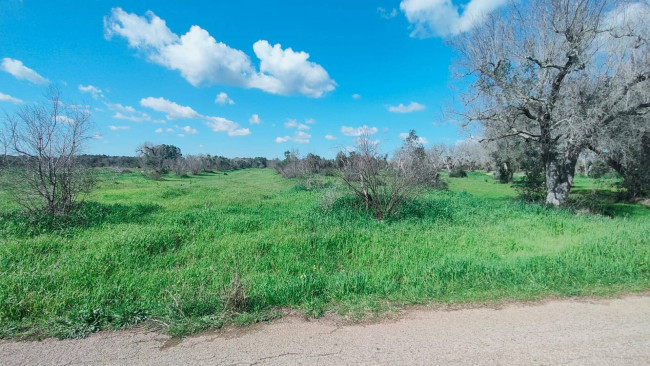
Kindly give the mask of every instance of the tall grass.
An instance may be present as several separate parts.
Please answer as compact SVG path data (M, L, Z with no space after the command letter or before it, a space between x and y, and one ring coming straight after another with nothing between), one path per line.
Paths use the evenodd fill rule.
M650 209L633 205L633 209L614 210L612 216L582 214L514 201L512 189L481 174L450 181L450 191L437 191L407 203L396 217L381 223L359 209L356 201L338 187L327 205L322 204L326 191L294 189L298 182L281 178L270 170L244 170L225 175L210 174L189 178L166 177L164 181L149 181L137 175L120 175L113 184L107 180L88 200L83 218L57 224L21 217L9 202L0 216L0 337L27 335L78 337L98 330L127 327L149 319L177 336L230 322L243 323L276 317L278 308L289 307L303 310L308 316L319 316L326 311L354 314L406 304L476 302L511 299L534 299L546 296L599 295L650 288Z

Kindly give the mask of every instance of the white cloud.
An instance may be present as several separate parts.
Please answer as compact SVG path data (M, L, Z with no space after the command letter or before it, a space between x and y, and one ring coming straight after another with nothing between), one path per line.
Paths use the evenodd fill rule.
M230 136L245 136L250 134L250 130L247 128L241 128L237 123L221 117L214 117L204 116L208 120L204 123L209 127L215 132L226 132Z
M234 105L235 103L228 95L227 93L223 92L222 92L218 94L214 102L217 104L226 105L224 104Z
M316 124L316 120L312 118L307 118L306 120L305 118L305 123L311 125Z
M162 133L163 131L163 129L161 128L156 129L154 132L157 133Z
M312 136L308 133L303 131L296 131L293 136L290 136L278 137L274 140L278 143L282 143L286 142L291 141L301 144L307 144L309 143Z
M168 128L167 127L166 132L170 133L174 132L174 129L172 128Z
M168 120L183 119L195 119L204 120L204 124L210 128L213 132L225 132L230 136L245 136L250 134L249 128L240 128L239 124L222 117L208 116L200 114L190 107L181 105L163 98L146 97L139 102L143 107L148 107L162 113L165 113ZM193 132L186 131L188 134Z
M291 139L294 141L301 144L308 144L310 141L311 135L303 131L297 131L293 138Z
M414 27L410 36L424 38L438 36L442 37L451 35L455 35L469 30L477 24L482 22L485 15L495 10L499 7L507 3L508 0L472 0L465 5L459 5L455 4L450 0L403 0L400 4L400 8L405 14L407 19Z
M183 119L200 119L202 116L190 107L186 106L182 106L176 103L161 97L157 98L151 97L141 99L140 104L141 106L150 108L154 110L165 114L168 120Z
M127 13L120 8L113 8L110 15L104 18L104 26L105 38L109 40L116 35L127 39L129 46L136 49L145 55L149 61L173 70L178 70L189 83L195 86L203 83L232 85L247 88L257 88L269 93L282 95L301 94L311 97L319 97L335 88L336 84L329 76L323 67L308 60L309 54L305 52L295 52L290 48L283 50L280 44L272 46L265 40L258 40L253 46L254 53L260 59L260 70L256 70L247 54L215 40L207 31L196 25L192 26L189 31L180 37L171 31L163 20L150 11L141 16L131 13Z
M37 84L48 84L50 81L40 75L35 71L27 67L19 60L8 58L3 58L0 65L0 69L12 75L16 78L20 80L26 80L32 83Z
M352 98L356 100L357 100L361 99L361 95L356 93L352 95Z
M258 114L252 114L249 120L249 123L252 125L257 125L262 123L263 122L260 118Z
M58 122L70 124L74 123L74 120L71 118L64 115L60 115L56 116L57 123Z
M280 44L270 45L266 40L261 40L254 43L253 48L256 55L260 60L260 72L253 75L250 81L250 86L274 94L289 95L297 93L316 98L321 97L324 93L334 90L337 84L329 76L326 70L321 66L308 60L310 55L303 51L295 52L290 48L283 50Z
M94 135L93 134L92 139L99 140L103 139L104 137L101 135Z
M294 119L288 119L287 122L285 122L284 126L287 128L298 128L296 129L301 130L305 131L310 130L310 126L309 126L305 124L299 123Z
M185 126L181 128L179 128L183 131L188 134L197 134L198 132L198 130L189 126Z
M22 104L23 102L22 100L14 97L10 95L5 94L1 92L0 93L0 101L9 102L13 103L14 104Z
M346 136L352 136L356 137L363 136L368 136L376 134L379 130L375 127L368 127L367 125L363 125L363 126L355 128L353 127L342 126L341 129L342 134Z
M177 134L177 136L181 137L185 137L185 135L183 134Z
M412 102L408 105L400 104L397 106L388 106L388 110L391 112L396 113L409 113L417 111L421 111L425 109L425 106L416 102Z
M338 138L334 137L336 136L330 135L329 134L325 136L325 139L330 140L335 140Z
M158 17L151 11L147 11L142 18L134 14L125 13L121 8L112 8L110 17L104 17L104 34L106 39L111 39L113 35L118 35L127 39L130 47L137 48L160 48L178 41L178 36L171 32L166 25L165 21Z
M386 19L391 19L397 16L398 12L396 8L393 8L390 12L385 9L386 8L378 7L377 10L377 12L381 18Z
M103 93L101 89L92 85L90 85L84 86L80 84L78 87L79 91L80 91L84 93L90 93L94 99L96 99L100 97L103 97Z
M105 103L106 106L115 113L112 117L116 119L124 120L128 120L134 122L139 122L148 121L152 118L147 114L143 112L138 111L134 108L130 106L125 106L121 104L117 103Z
M429 143L427 139L423 137L418 137L416 141L418 143L423 145L427 145ZM404 140L409 137L409 133L401 133L400 132L399 137Z
M107 127L113 131L126 130L130 130L130 127L128 126L116 126L112 125Z

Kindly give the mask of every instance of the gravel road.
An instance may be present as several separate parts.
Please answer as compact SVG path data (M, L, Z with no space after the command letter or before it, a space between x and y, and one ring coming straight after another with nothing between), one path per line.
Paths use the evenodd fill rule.
M308 321L296 316L288 316L271 324L261 324L249 328L202 334L179 341L145 329L99 333L80 340L49 340L29 342L0 341L0 365L292 365L606 365L650 365L650 293L614 299L581 299L555 300L534 304L509 304L499 308L481 308L454 310L409 309L395 318L371 324L342 325L331 319Z

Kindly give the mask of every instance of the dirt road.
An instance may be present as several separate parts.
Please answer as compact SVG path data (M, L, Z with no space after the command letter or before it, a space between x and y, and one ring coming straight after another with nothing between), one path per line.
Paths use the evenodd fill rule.
M484 308L456 310L408 310L397 319L371 324L342 326L331 320L306 321L297 317L287 317L274 323L187 338L181 342L145 329L117 332L104 332L79 340L27 342L0 341L0 365L277 365L578 365L650 365L650 294L608 300L562 300L530 305L511 304L499 309Z

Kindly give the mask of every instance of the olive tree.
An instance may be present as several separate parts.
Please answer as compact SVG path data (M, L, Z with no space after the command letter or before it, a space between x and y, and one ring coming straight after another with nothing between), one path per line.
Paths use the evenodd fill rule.
M455 39L453 43L459 54L459 66L465 76L471 80L471 86L464 97L465 107L461 113L466 123L479 122L484 127L489 139L517 138L531 141L539 151L545 174L547 204L558 206L566 203L573 181L577 160L581 153L596 141L614 124L619 130L629 128L630 117L647 118L650 107L650 48L647 25L650 21L650 6L646 1L584 0L541 0L525 2L512 2L502 10L489 15L481 25Z
M77 159L85 143L90 137L90 123L91 113L87 107L67 105L61 102L58 92L53 89L46 104L36 104L23 106L12 115L6 116L5 133L8 153L15 156L14 160L17 166L12 167L8 182L16 196L18 203L28 210L34 212L43 210L52 215L65 215L74 209L79 196L92 188L94 181L90 170L83 167Z

